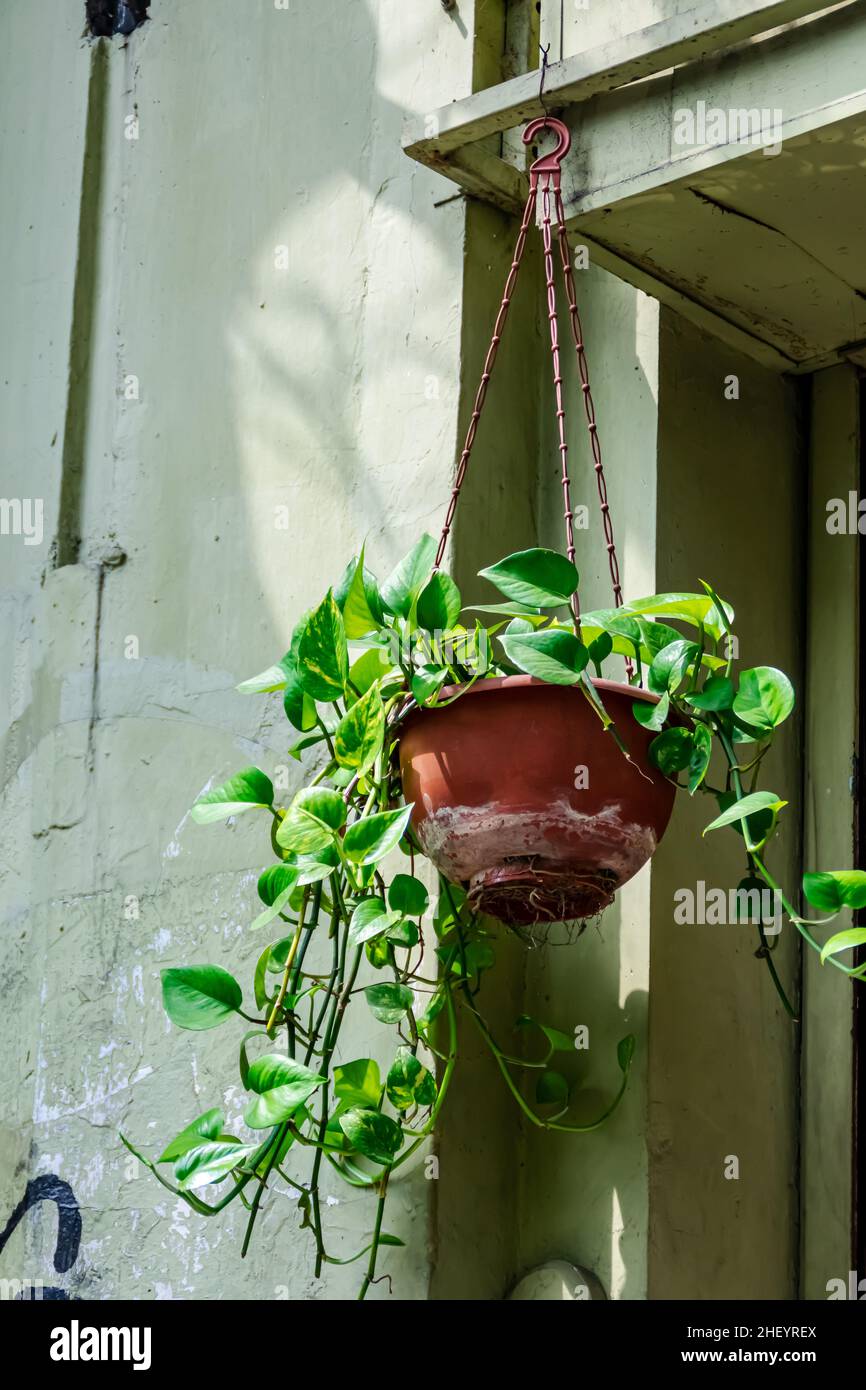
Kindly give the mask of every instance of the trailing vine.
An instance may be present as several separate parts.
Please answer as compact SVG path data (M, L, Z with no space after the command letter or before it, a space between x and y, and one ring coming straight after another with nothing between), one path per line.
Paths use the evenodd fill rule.
M198 799L190 815L203 826L255 811L263 816L273 861L257 879L261 907L249 930L268 939L257 959L248 1007L238 980L221 965L180 966L162 971L163 1005L175 1026L201 1032L240 1019L239 1075L247 1097L243 1135L230 1129L219 1106L191 1120L153 1160L122 1140L162 1185L206 1218L239 1201L248 1214L241 1254L246 1255L268 1193L282 1181L297 1201L300 1227L311 1232L316 1276L328 1265L362 1262L361 1299L378 1278L382 1249L403 1243L385 1229L386 1194L434 1132L457 1065L460 1013L481 1037L524 1119L542 1129L579 1134L595 1130L610 1117L624 1094L636 1040L627 1035L617 1047L620 1086L600 1115L575 1119L569 1082L555 1060L575 1048L572 1034L523 1015L515 1026L537 1037L531 1054L501 1045L484 1016L479 998L484 977L495 964L495 925L473 911L462 886L439 878L434 897L401 788L398 751L402 725L418 707L439 708L489 676L519 672L576 689L590 701L603 728L628 758L629 730L615 727L589 674L627 656L656 702L634 701L634 718L655 733L650 755L659 770L689 791L714 795L720 806L707 831L729 826L741 833L752 880L781 893L765 858L785 801L755 784L776 729L793 708L793 691L784 673L762 666L732 677L732 610L715 593L658 595L620 608L559 618L577 590L578 574L568 559L542 548L521 552L480 573L498 587L504 602L467 609L453 580L434 568L435 543L425 535L382 585L366 567L363 550L316 608L301 616L282 661L238 687L243 693L280 694L296 738L289 751L305 784L283 805L267 772L250 766ZM326 1224L322 1182L326 1170L374 1197L368 1236L358 1251L340 1255ZM819 909L866 906L866 874L853 871L805 875L805 894ZM371 1056L353 1056L344 1032L347 1016L358 1007L391 1032L385 1073ZM819 946L809 923L782 894L785 913L810 946L846 974L862 978L865 968L841 963L838 955L866 941L863 928L847 929ZM759 919L760 949L786 1010L793 1015ZM707 781L714 747L721 751L726 784L714 789ZM201 1189L225 1186L221 1196L205 1201ZM670 623L689 625L698 636L686 638Z

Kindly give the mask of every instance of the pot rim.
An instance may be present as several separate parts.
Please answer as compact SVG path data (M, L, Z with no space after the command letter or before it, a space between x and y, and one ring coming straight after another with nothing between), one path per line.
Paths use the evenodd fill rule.
M576 688L540 680L525 673L480 679L473 684L443 686L439 692L440 698L452 698L463 692L462 698L493 692L502 689L528 688L533 687L547 689L568 690ZM592 684L599 691L621 694L656 705L661 696L643 689L603 678L591 678ZM419 706L411 712L410 719L421 713L435 713L440 706Z

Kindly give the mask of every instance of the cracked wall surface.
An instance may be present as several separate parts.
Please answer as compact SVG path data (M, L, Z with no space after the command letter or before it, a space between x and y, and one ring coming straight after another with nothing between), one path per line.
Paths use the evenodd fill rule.
M194 1035L170 1027L158 998L161 967L210 961L249 983L261 943L246 930L257 912L256 875L271 856L255 818L201 829L187 815L199 793L255 762L292 793L309 771L290 760L280 697L240 697L234 685L282 655L297 615L321 597L365 539L372 567L385 573L420 532L440 522L514 245L515 222L401 155L400 122L497 80L502 49L526 6L462 0L456 12L387 0L260 3L242 28L231 0L155 0L142 30L97 43L83 36L82 6L51 0L52 24L34 30L29 0L7 0L0 14L0 180L11 196L0 234L3 303L15 331L0 342L4 497L42 501L42 538L0 534L0 910L2 914L0 1148L0 1280L35 1281L81 1298L340 1299L357 1291L352 1268L317 1281L289 1191L275 1190L243 1265L241 1208L206 1223L159 1187L119 1144L119 1129L150 1155L204 1109L223 1104L232 1123L243 1109L234 1029ZM795 1286L796 1124L788 1099L759 1128L737 1077L766 1054L794 1096L796 1059L759 978L740 941L699 943L717 990L714 1032L698 1040L704 1011L670 918L671 888L699 870L699 826L680 807L662 850L579 947L528 954L512 940L500 941L490 1021L504 1037L521 1011L592 1029L592 1058L575 1058L586 1104L610 1092L618 1038L634 1030L638 1049L625 1103L611 1125L587 1138L525 1133L488 1054L468 1036L435 1140L441 1179L429 1182L421 1161L390 1187L388 1228L408 1242L382 1263L400 1298L500 1298L521 1272L552 1256L587 1265L614 1299L678 1295L699 1285L724 1297L761 1296L788 1297ZM794 407L779 379L736 359L751 413L730 430L720 389L731 355L595 265L579 280L626 594L695 585L711 476L732 470L725 450L733 439L742 489L770 460L784 480L784 503L751 524L714 512L713 577L739 605L763 543L776 595L797 583L801 446ZM452 571L468 593L480 565L537 541L560 544L561 503L540 257L531 238L453 534ZM785 1183L758 1182L746 1203L717 1177L730 1135L785 1157ZM571 363L566 366L574 501L596 514L595 482ZM353 1254L371 1225L370 1200L335 1186L326 1197L338 1255ZM579 538L581 579L590 604L608 601L607 555L595 529ZM794 671L800 657L797 633L768 612L748 632ZM345 1054L390 1060L388 1033L366 1016L355 1021ZM558 4L542 8L542 37L559 47ZM783 767L792 787L800 776L796 747Z
M252 761L300 786L305 771L290 760L279 695L261 702L235 694L235 683L282 655L297 615L321 596L365 538L373 565L386 572L417 534L437 520L453 465L459 376L464 208L444 182L401 156L403 111L426 111L471 87L472 6L458 26L435 4L407 12L396 0L258 7L241 25L231 0L151 3L149 22L133 35L95 43L82 36L84 7L53 0L50 23L33 27L30 0L9 0L0 16L3 187L12 192L3 234L3 297L16 333L3 346L4 495L44 499L42 544L0 537L2 843L2 1076L0 1082L0 1228L29 1191L33 1200L0 1253L0 1277L40 1281L82 1298L335 1298L355 1291L353 1269L316 1281L289 1190L274 1195L245 1264L238 1259L244 1212L232 1209L209 1225L174 1200L119 1145L119 1127L150 1154L205 1108L224 1103L231 1121L242 1109L234 1032L186 1035L168 1025L159 1000L159 969L202 960L222 964L248 985L259 944L245 932L256 910L255 877L270 855L260 824L199 829L186 815L199 792ZM394 1187L388 1227L409 1242L384 1264L406 1298L426 1297L431 1189L422 1165ZM71 1188L81 1213L80 1247L69 1269L56 1265L58 1203L26 1185L51 1174ZM334 1189L327 1197L340 1255L371 1225L370 1198ZM348 1047L386 1059L384 1029L361 1019Z

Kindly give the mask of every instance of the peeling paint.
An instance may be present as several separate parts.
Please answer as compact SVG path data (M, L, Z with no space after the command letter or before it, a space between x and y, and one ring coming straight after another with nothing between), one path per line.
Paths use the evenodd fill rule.
M106 43L96 79L73 4L46 31L20 6L2 7L0 56L13 91L52 89L64 94L23 137L11 193L29 213L27 237L10 222L0 261L17 327L14 357L4 357L3 430L23 443L7 486L25 496L37 459L47 499L65 494L47 527L59 540L53 556L20 550L0 604L4 649L14 653L0 682L4 940L2 1117L12 1160L0 1175L8 1210L21 1198L20 1175L55 1173L81 1193L84 1240L70 1280L95 1298L270 1298L269 1273L276 1263L293 1297L344 1297L357 1286L355 1268L310 1279L308 1233L299 1233L291 1193L273 1192L248 1260L239 1262L245 1212L208 1224L175 1205L118 1142L119 1128L151 1153L221 1095L236 1125L245 1107L231 1028L198 1039L174 1029L160 1009L159 964L214 960L249 984L258 944L246 935L268 842L250 816L224 830L187 824L195 796L253 760L269 769L286 762L287 732L280 701L239 697L234 684L287 649L293 619L320 596L367 534L387 571L414 537L415 518L434 518L449 488L459 404L464 208L434 209L438 179L404 161L399 138L405 108L432 109L471 83L472 46L434 10L407 28L397 0L348 8L331 0L284 15L269 6L239 29L234 0L190 0L135 36L135 51ZM310 54L332 49L336 33L356 55L338 123L317 123L306 140L286 142L282 135L321 94ZM425 1297L429 1264L423 1244L387 1256L405 1297ZM421 1175L409 1176L394 1220L422 1223L434 1195ZM279 145L285 178L263 179L248 155L250 128ZM339 1205L347 1255L373 1223L368 1199ZM14 1240L39 1258L50 1243L50 1216L31 1213ZM356 1045L388 1065L391 1036L362 1018ZM290 271L274 271L274 243L291 245ZM129 371L140 379L141 398L129 401L118 386ZM274 528L274 505L289 502L291 531ZM64 471L48 444L67 427ZM124 118L136 110L142 138L124 140ZM216 89L231 95L215 112L201 94ZM431 373L443 385L438 399L423 395ZM31 287L27 314L17 312L21 284ZM292 764L289 796L306 773ZM138 638L139 656L127 657L127 636ZM134 895L139 917L123 915Z
M444 807L431 812L417 829L425 853L451 880L467 882L479 873L521 859L534 859L547 864L587 864L610 870L620 884L630 878L655 851L657 840L651 829L625 820L621 804L613 803L594 816L577 810L562 798L541 811L507 811L497 800L481 806Z

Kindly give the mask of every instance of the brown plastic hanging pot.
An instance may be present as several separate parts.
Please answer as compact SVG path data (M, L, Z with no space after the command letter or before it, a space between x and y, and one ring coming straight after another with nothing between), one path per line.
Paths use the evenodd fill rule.
M648 861L667 828L676 789L649 761L647 748L655 735L633 720L632 701L656 702L656 695L605 679L593 682L629 750L630 761L605 730L585 695L573 687L549 684L524 674L480 681L444 708L422 708L409 716L399 744L405 800L414 803L412 823L423 852L447 879L467 887L473 907L514 926L581 920L598 914L611 903L614 893Z
M519 675L479 681L444 708L417 708L408 718L399 745L405 799L414 804L412 822L422 850L447 879L466 885L473 907L518 928L547 923L584 921L607 908L617 890L649 860L668 824L676 788L649 763L648 749L654 735L632 719L632 701L656 702L656 695L603 679L594 683L631 754L626 757L580 690ZM570 131L560 120L546 115L529 123L522 135L527 144L546 130L558 137L555 149L531 163L526 204L435 557L434 569L439 571L463 484L531 222L539 203L568 560L575 562L575 549L555 287L553 215L597 489L615 606L623 604L616 548L572 267L561 188L561 161L570 148ZM569 603L577 632L580 611L575 594ZM626 657L626 674L632 678L632 661Z

